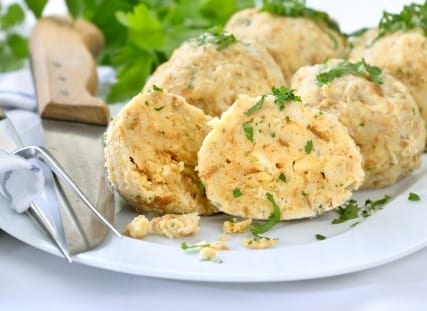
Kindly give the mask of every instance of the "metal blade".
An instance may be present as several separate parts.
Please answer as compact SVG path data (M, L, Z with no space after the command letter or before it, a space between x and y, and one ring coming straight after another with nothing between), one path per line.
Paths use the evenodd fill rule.
M106 219L113 223L115 214L113 193L107 187L104 171L103 138L105 127L71 122L48 120L42 120L46 144L51 153L80 188L95 207ZM69 248L71 254L82 252L94 247L101 243L109 232L108 228L92 213L88 209L62 182L58 181L58 195L60 203L60 211Z

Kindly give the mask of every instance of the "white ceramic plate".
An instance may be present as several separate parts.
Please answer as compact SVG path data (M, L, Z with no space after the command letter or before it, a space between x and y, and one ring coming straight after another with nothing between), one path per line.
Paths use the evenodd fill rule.
M331 224L331 220L337 217L337 213L332 212L315 219L281 223L270 232L268 236L281 238L279 244L275 249L261 250L249 250L240 245L245 235L235 235L227 243L232 249L228 251L222 251L218 254L224 263L202 262L197 254L186 253L180 247L181 242L194 243L204 240L213 243L222 233L222 222L230 216L203 217L200 232L194 236L184 239L171 240L153 235L144 240L137 240L124 237L120 239L110 235L103 244L94 250L73 257L73 261L101 268L139 275L184 280L234 282L288 281L332 276L366 269L387 263L419 250L427 244L427 210L425 203L427 196L427 166L425 165L418 170L392 187L381 190L355 193L354 198L363 203L366 198L378 199L387 194L393 198L385 207L367 218L350 220L341 224ZM0 198L0 227L10 234L28 244L55 255L60 255L50 241L28 216L17 214L6 206L6 202ZM124 207L117 212L116 226L122 230L135 213ZM407 200L409 192L416 192L423 198L418 203ZM326 240L318 241L315 237L317 233L327 236ZM360 220L358 226L350 226ZM44 199L49 200L49 192Z
M349 221L336 225L331 224L332 219L338 217L334 211L315 219L281 223L267 235L280 238L280 244L273 249L255 251L246 249L240 244L245 235L236 235L227 243L232 249L218 253L224 263L201 262L197 254L189 254L180 249L180 244L183 240L190 244L203 240L213 242L221 235L222 221L228 217L222 215L202 218L201 230L198 234L187 239L171 240L153 236L141 241L125 237L119 239L111 235L96 249L73 257L73 261L96 267L139 275L184 280L230 282L248 282L287 281L325 277L358 271L381 265L408 255L427 245L427 167L425 154L421 168L392 187L375 191L355 193L354 198L363 204L366 197L374 200L382 198L386 193L393 198L384 208L367 218ZM337 17L344 31L349 32L364 26L373 26L378 20L383 9L394 11L399 10L407 1L360 1L349 11L347 2L332 0L311 0L308 4L325 10ZM26 243L42 250L59 256L58 251L40 229L25 215L19 215L6 206L6 202L0 196L0 228ZM116 226L122 230L134 215L130 210L123 208L117 213ZM420 202L411 202L407 199L409 192L418 193L422 198ZM324 235L328 238L319 242L315 237L316 233ZM47 193L44 200L49 202L51 194ZM358 226L350 226L360 220Z

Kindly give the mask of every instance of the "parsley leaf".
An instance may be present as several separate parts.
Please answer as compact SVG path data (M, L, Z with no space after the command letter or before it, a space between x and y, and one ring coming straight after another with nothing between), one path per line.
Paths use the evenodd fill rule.
M208 44L213 44L217 45L217 51L220 51L235 43L239 42L233 34L223 31L222 27L221 26L217 26L210 29L206 32L201 35L194 40L197 44L199 46L205 45Z
M304 149L307 154L310 154L312 152L313 148L313 144L312 140L310 140L306 142Z
M401 12L395 14L387 12L383 12L383 15L379 22L378 27L379 32L377 36L373 41L373 43L387 34L392 33L399 31L408 31L415 28L419 28L423 30L426 37L427 35L427 2L424 2L424 4L419 4L413 3L409 5L404 6Z
M286 175L282 172L279 176L279 179L284 182L286 183L287 181Z
M259 101L245 112L245 115L248 116L252 115L255 112L261 109L263 105L266 95L262 95Z
M27 39L22 36L15 31L25 20L25 16L24 11L19 4L15 3L3 8L0 3L0 28L1 32L0 39L0 71L3 72L16 70L22 67L28 59L28 50Z
M183 250L198 249L208 247L211 245L209 244L199 244L189 245L185 242L182 242L181 245L181 249Z
M275 225L280 222L281 216L281 212L279 207L275 201L273 195L270 193L266 193L266 197L268 201L272 204L273 208L273 212L270 215L267 220L264 224L252 223L250 227L250 231L255 237L259 237L259 235L268 231Z
M306 7L306 0L263 0L262 5L260 9L261 12L269 12L278 15L292 17L305 17L310 18L322 26L327 25L331 29L336 31L340 33L340 29L338 23L331 19L327 13L310 8Z
M419 195L415 193L411 192L410 191L408 198L409 201L420 201L421 199Z
M280 111L282 111L283 110L285 106L285 102L288 101L301 102L301 97L294 94L294 90L282 86L278 88L274 87L272 89L272 93L275 97L274 103L278 106Z
M6 30L11 28L23 22L25 18L25 15L23 10L19 4L15 3L7 7L7 11L6 12L1 18L1 25L2 29Z
M160 87L154 84L153 86L152 84L152 88L154 91L163 92L163 88Z
M237 198L243 195L240 189L239 188L235 188L233 191L233 197L236 198Z
M339 224L351 219L359 218L361 216L368 217L375 211L390 200L392 198L388 195L385 195L383 198L375 201L369 200L371 199L366 200L364 206L360 207L357 201L353 200L349 200L344 206L339 206L337 210L336 210L339 215L339 218L333 220L331 224ZM360 222L356 222L353 226L357 225Z
M254 131L252 125L253 124L249 121L245 122L242 124L243 130L247 139L251 141L252 142L254 142Z
M320 234L316 234L315 236L317 240L325 240L326 238L324 235Z
M40 18L42 14L43 10L46 5L48 1L49 0L24 0L29 9L30 9L36 18Z
M363 77L368 79L378 86L382 84L383 72L379 67L368 65L363 58L362 60L356 63L352 63L348 61L344 61L340 63L334 67L330 69L321 69L316 77L317 83L321 86L331 82L336 79L345 75L349 74L360 77Z
M351 219L359 218L359 214L360 208L355 200L349 200L344 206L344 207L339 206L337 211L339 215L339 218L332 221L332 224L339 224Z

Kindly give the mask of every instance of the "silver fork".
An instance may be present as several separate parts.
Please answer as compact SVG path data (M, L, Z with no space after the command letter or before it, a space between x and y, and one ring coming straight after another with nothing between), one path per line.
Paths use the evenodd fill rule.
M40 207L36 202L32 202L29 207L27 211L30 216L38 223L47 234L67 261L71 264L72 260L68 252L62 243L59 235L55 228L50 221L46 216ZM16 130L0 106L0 121L4 120L6 122L6 126L11 135L13 135L13 139L17 145L23 146L23 143L20 138Z

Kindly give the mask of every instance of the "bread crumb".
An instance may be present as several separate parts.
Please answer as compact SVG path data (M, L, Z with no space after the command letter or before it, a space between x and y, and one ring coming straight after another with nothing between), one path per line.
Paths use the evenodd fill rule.
M139 215L133 219L126 227L124 233L128 236L133 238L140 239L144 238L146 235L152 231L152 226L148 219L143 215Z
M244 239L242 244L246 247L250 249L265 249L269 248L274 247L277 245L279 240L265 237L254 237L250 239Z
M181 215L167 214L160 217L156 217L151 220L151 224L154 231L158 233L166 236L169 238L176 238L188 236L199 231L199 222L200 218L197 213L190 213Z
M226 234L238 233L242 233L246 231L252 222L252 219L248 219L241 221L229 220L224 222L223 227L223 232Z

